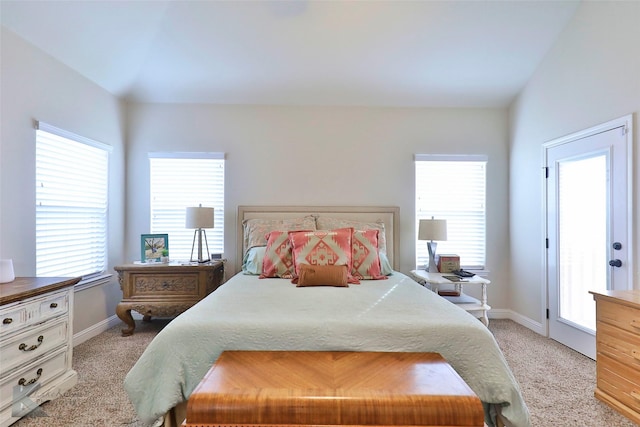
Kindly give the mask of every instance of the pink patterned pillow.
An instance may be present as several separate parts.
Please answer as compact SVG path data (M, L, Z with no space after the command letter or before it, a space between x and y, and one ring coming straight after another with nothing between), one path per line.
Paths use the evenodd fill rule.
M297 284L297 279L300 273L300 265L304 264L315 265L343 265L347 266L348 278L348 283L360 283L357 279L352 276L352 240L353 228L345 228L341 229L306 232L289 231L289 239L291 243L295 268L295 276L292 282Z
M293 261L292 250L287 231L270 231L265 237L267 243L262 265L262 273L259 278L271 278L278 277L290 279L294 277L295 270Z
M381 273L381 265L378 250L378 240L379 230L375 229L369 229L367 230L355 230L353 234L352 241L353 250L352 257L352 276L360 280L374 280L387 279L387 277Z

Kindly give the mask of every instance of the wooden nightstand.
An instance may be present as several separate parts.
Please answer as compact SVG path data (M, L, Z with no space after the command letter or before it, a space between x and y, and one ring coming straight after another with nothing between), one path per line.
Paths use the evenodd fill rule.
M168 264L130 264L113 267L118 273L120 285L123 293L123 298L116 308L116 315L129 326L121 331L123 336L128 336L133 334L135 327L135 322L131 314L131 309L143 315L143 320L147 321L154 317L174 317L185 311L215 290L224 282L224 264L221 260L209 263L196 265Z
M469 278L465 278L460 282L453 282L443 277L454 274L440 273L433 273L422 270L414 270L410 273L412 278L422 285L428 284L431 290L437 293L440 285L454 285L456 291L459 292L459 296L441 296L444 298L457 305L464 310L473 314L480 313L480 319L487 327L489 322L488 316L488 312L491 308L487 303L487 287L491 282L487 279L481 277L477 275ZM469 295L464 294L464 286L468 285L480 285L482 289L481 301Z

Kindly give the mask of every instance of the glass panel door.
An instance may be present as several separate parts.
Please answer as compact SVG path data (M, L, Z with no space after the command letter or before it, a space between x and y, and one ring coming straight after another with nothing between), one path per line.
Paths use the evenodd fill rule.
M607 185L609 181L607 174L608 157L605 153L578 159L565 160L558 163L558 260L559 316L562 320L595 332L595 305L590 290L601 291L607 289L607 216L608 196Z

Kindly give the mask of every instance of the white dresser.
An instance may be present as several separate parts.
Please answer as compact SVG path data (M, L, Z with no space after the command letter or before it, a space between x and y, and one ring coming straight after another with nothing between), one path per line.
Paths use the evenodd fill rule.
M79 282L81 278L38 278L18 277L13 282L0 284L0 427L10 425L42 403L54 399L75 385L77 381L77 374L72 368L72 355L73 285Z

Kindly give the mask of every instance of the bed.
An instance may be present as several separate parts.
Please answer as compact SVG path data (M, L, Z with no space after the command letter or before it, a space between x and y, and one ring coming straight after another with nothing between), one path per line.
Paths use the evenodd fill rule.
M242 261L241 270L214 292L168 324L153 340L126 376L124 386L141 422L149 424L179 425L183 421L188 397L223 350L402 351L440 353L483 401L486 425L530 426L528 411L519 388L491 332L474 317L423 287L399 271L399 209L395 207L300 207L240 206L238 211L238 259ZM313 282L314 264L319 252L306 253L309 247L322 248L322 257L327 253L326 235L344 249L349 246L348 265L342 266L340 247L336 247L331 273L340 272L333 286L302 286ZM274 267L274 252L288 261ZM283 253L291 254L291 259L284 258Z

